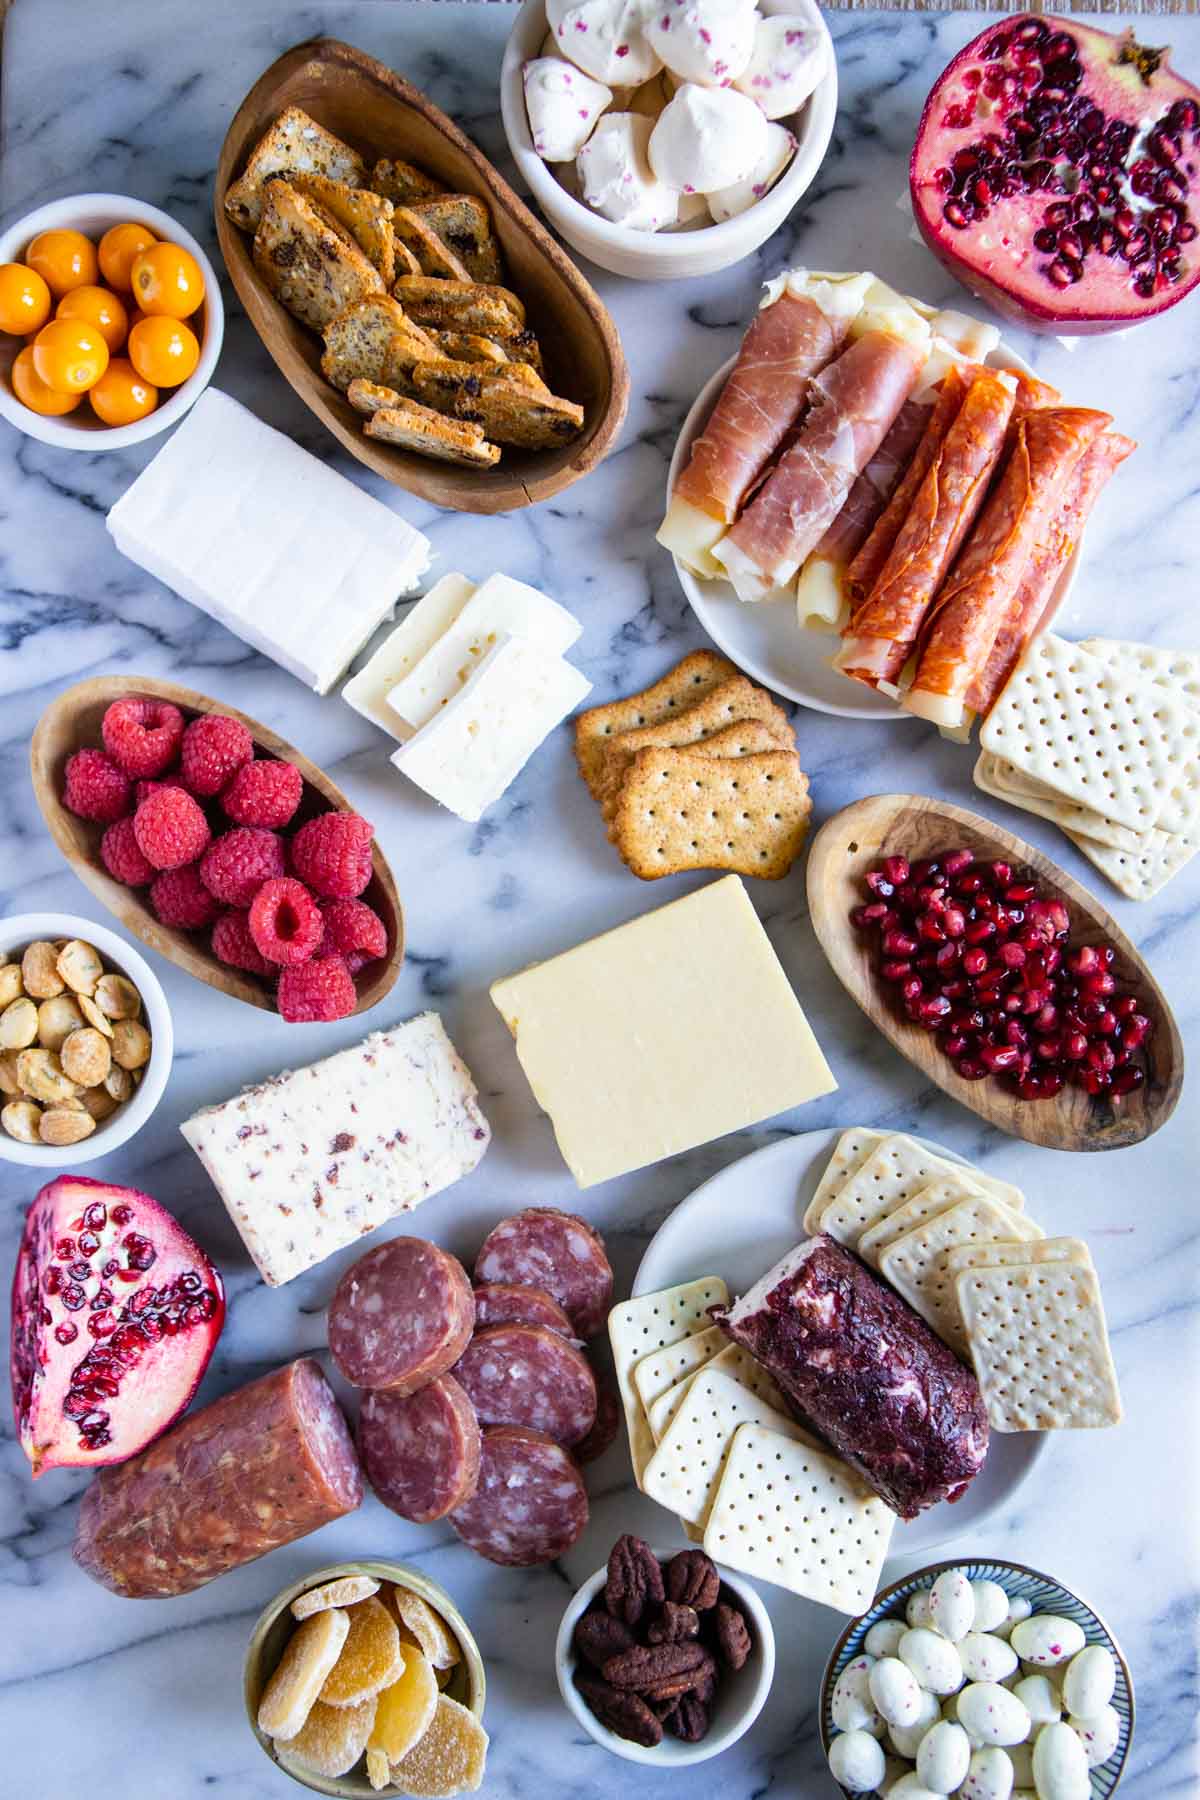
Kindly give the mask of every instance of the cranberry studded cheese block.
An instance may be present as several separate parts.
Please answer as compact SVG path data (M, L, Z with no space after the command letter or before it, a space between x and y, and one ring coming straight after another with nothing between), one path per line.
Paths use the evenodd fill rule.
M918 1315L839 1244L822 1235L796 1247L733 1306L715 1313L727 1334L764 1364L796 1413L810 1422L901 1518L911 1519L940 1501L957 1499L981 1469L988 1446L988 1421L977 1382Z
M266 1283L280 1285L399 1214L405 1213L476 1168L490 1141L490 1129L478 1106L476 1085L435 1013L426 1013L308 1067L284 1073L191 1117L180 1128L208 1171Z

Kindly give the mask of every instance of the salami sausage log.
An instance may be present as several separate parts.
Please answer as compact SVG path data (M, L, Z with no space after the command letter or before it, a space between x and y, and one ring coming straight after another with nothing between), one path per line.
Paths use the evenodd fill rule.
M368 1252L344 1273L335 1290L328 1313L328 1339L334 1362L348 1381L359 1387L411 1395L451 1368L466 1347L475 1324L474 1296L464 1268L452 1255L424 1239L401 1236Z
M526 1567L552 1561L570 1549L581 1536L588 1522L588 1501L582 1476L572 1454L541 1432L510 1426L496 1426L484 1430L478 1487L472 1499L449 1516L451 1525L464 1543L488 1560L505 1566Z
M475 1262L474 1277L477 1283L509 1283L542 1288L564 1308L580 1338L588 1339L603 1329L611 1302L613 1275L602 1238L584 1219L552 1208L529 1208L499 1223L486 1239Z
M358 1424L358 1444L366 1477L379 1499L402 1517L424 1524L440 1519L470 1499L477 1486L482 1435L473 1405L460 1384L450 1375L441 1375L413 1396L371 1391L364 1396Z
M584 1439L595 1425L597 1409L596 1382L585 1356L569 1341L542 1326L513 1323L477 1332L452 1373L470 1398L481 1424L525 1426L542 1432L567 1447Z
M362 1475L350 1435L331 1389L316 1362L301 1358L187 1416L140 1455L100 1472L84 1496L74 1546L75 1559L88 1575L116 1594L137 1598L175 1597L295 1540L358 1508L363 1494Z
M474 1288L476 1331L508 1323L521 1323L541 1325L568 1338L575 1338L574 1328L567 1314L554 1298L542 1289L511 1283L492 1282Z

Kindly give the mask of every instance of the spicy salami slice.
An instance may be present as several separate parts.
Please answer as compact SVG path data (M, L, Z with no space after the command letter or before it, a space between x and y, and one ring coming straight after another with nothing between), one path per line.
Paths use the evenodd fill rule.
M559 1443L570 1446L585 1438L596 1422L597 1390L591 1368L581 1351L557 1333L540 1326L513 1323L477 1332L452 1372L470 1399L482 1424L523 1426L542 1431Z
M328 1340L334 1362L348 1381L361 1388L411 1395L451 1368L465 1349L474 1327L474 1297L465 1270L455 1257L425 1239L401 1236L368 1252L346 1271L335 1289L328 1314Z
M571 1448L574 1456L580 1464L586 1464L596 1460L607 1451L616 1438L620 1421L620 1409L616 1393L609 1384L597 1382L597 1409L595 1422L590 1432Z
M574 1338L575 1332L569 1316L553 1297L542 1289L513 1283L491 1282L475 1287L476 1331L508 1323L524 1323L544 1326L568 1338Z
M475 1262L474 1277L477 1283L512 1283L544 1289L565 1309L579 1338L590 1338L603 1329L611 1302L613 1274L601 1236L581 1217L550 1208L529 1208L499 1223L486 1239Z
M471 1499L478 1481L481 1440L479 1423L468 1395L451 1375L441 1375L414 1395L372 1391L364 1397L358 1423L358 1445L367 1479L380 1500L401 1516L420 1524L436 1521Z
M539 1431L510 1426L495 1426L484 1430L478 1483L474 1497L450 1515L450 1523L463 1542L486 1559L505 1566L524 1567L552 1561L573 1547L587 1526L589 1511L583 1478L571 1453Z

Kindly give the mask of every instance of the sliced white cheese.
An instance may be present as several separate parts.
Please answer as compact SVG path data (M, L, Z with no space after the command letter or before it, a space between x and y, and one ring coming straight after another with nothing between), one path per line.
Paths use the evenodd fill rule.
M928 353L932 336L930 326L908 300L882 281L873 277L861 306L854 316L850 328L851 340L857 339L869 331L882 331L903 340Z
M855 318L876 278L869 272L846 274L810 271L801 267L781 274L765 285L760 308L773 304L785 291L812 298L829 318Z
M561 656L581 635L582 627L572 614L540 591L502 574L494 574L481 583L452 624L390 692L387 703L410 732L420 730L459 691L502 635L509 634L535 643L546 652Z
M591 684L570 663L523 638L505 634L486 653L465 684L391 759L395 766L440 803L471 823L502 795L543 740L590 691Z
M797 585L797 605L798 621L802 629L839 630L845 621L847 606L842 585L843 567L832 560L813 554L801 569Z
M996 327L952 309L941 309L932 316L930 322L934 335L949 342L965 356L982 364L1000 342L1000 330Z
M477 588L474 582L457 572L443 575L427 593L414 603L404 620L394 628L366 664L342 687L342 698L358 712L401 743L412 734L388 704L387 694L418 664L454 621Z
M671 498L665 518L656 535L657 541L673 554L689 569L703 578L714 579L723 576L723 571L711 554L712 547L726 530L726 524L676 495Z

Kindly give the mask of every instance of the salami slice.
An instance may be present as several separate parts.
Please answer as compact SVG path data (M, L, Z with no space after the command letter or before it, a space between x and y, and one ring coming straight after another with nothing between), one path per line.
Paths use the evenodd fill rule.
M363 1496L362 1475L350 1435L331 1388L315 1361L301 1358L187 1416L137 1457L103 1470L83 1496L74 1549L75 1559L87 1574L113 1592L127 1597L160 1598L182 1595L357 1508Z
M478 1486L472 1499L450 1515L450 1523L462 1541L487 1560L506 1566L523 1567L549 1562L564 1554L578 1541L588 1523L589 1509L583 1478L571 1453L541 1432L512 1426L496 1426L484 1430Z
M478 1481L481 1439L479 1423L469 1397L453 1376L443 1374L412 1396L372 1391L364 1397L358 1424L358 1445L367 1479L381 1502L403 1517L422 1524L436 1521L471 1499Z
M603 1455L615 1440L619 1429L620 1411L617 1395L607 1383L597 1383L597 1409L595 1422L590 1432L571 1448L576 1459L581 1465L593 1462Z
M508 1323L523 1323L541 1325L573 1340L575 1332L569 1316L553 1297L541 1289L512 1283L494 1282L475 1287L476 1331Z
M452 1372L469 1397L482 1424L525 1426L542 1432L567 1447L585 1438L595 1425L597 1408L596 1382L586 1358L574 1344L546 1327L513 1323L477 1332Z
M474 1276L477 1283L511 1283L542 1288L565 1309L579 1338L588 1339L603 1330L611 1302L613 1275L602 1237L583 1218L550 1208L530 1208L503 1221L486 1238L475 1263Z
M346 1271L335 1289L328 1315L328 1341L333 1360L347 1380L358 1387L407 1395L414 1393L451 1368L466 1347L474 1327L474 1297L464 1268L453 1256L426 1240L403 1235L370 1251Z

